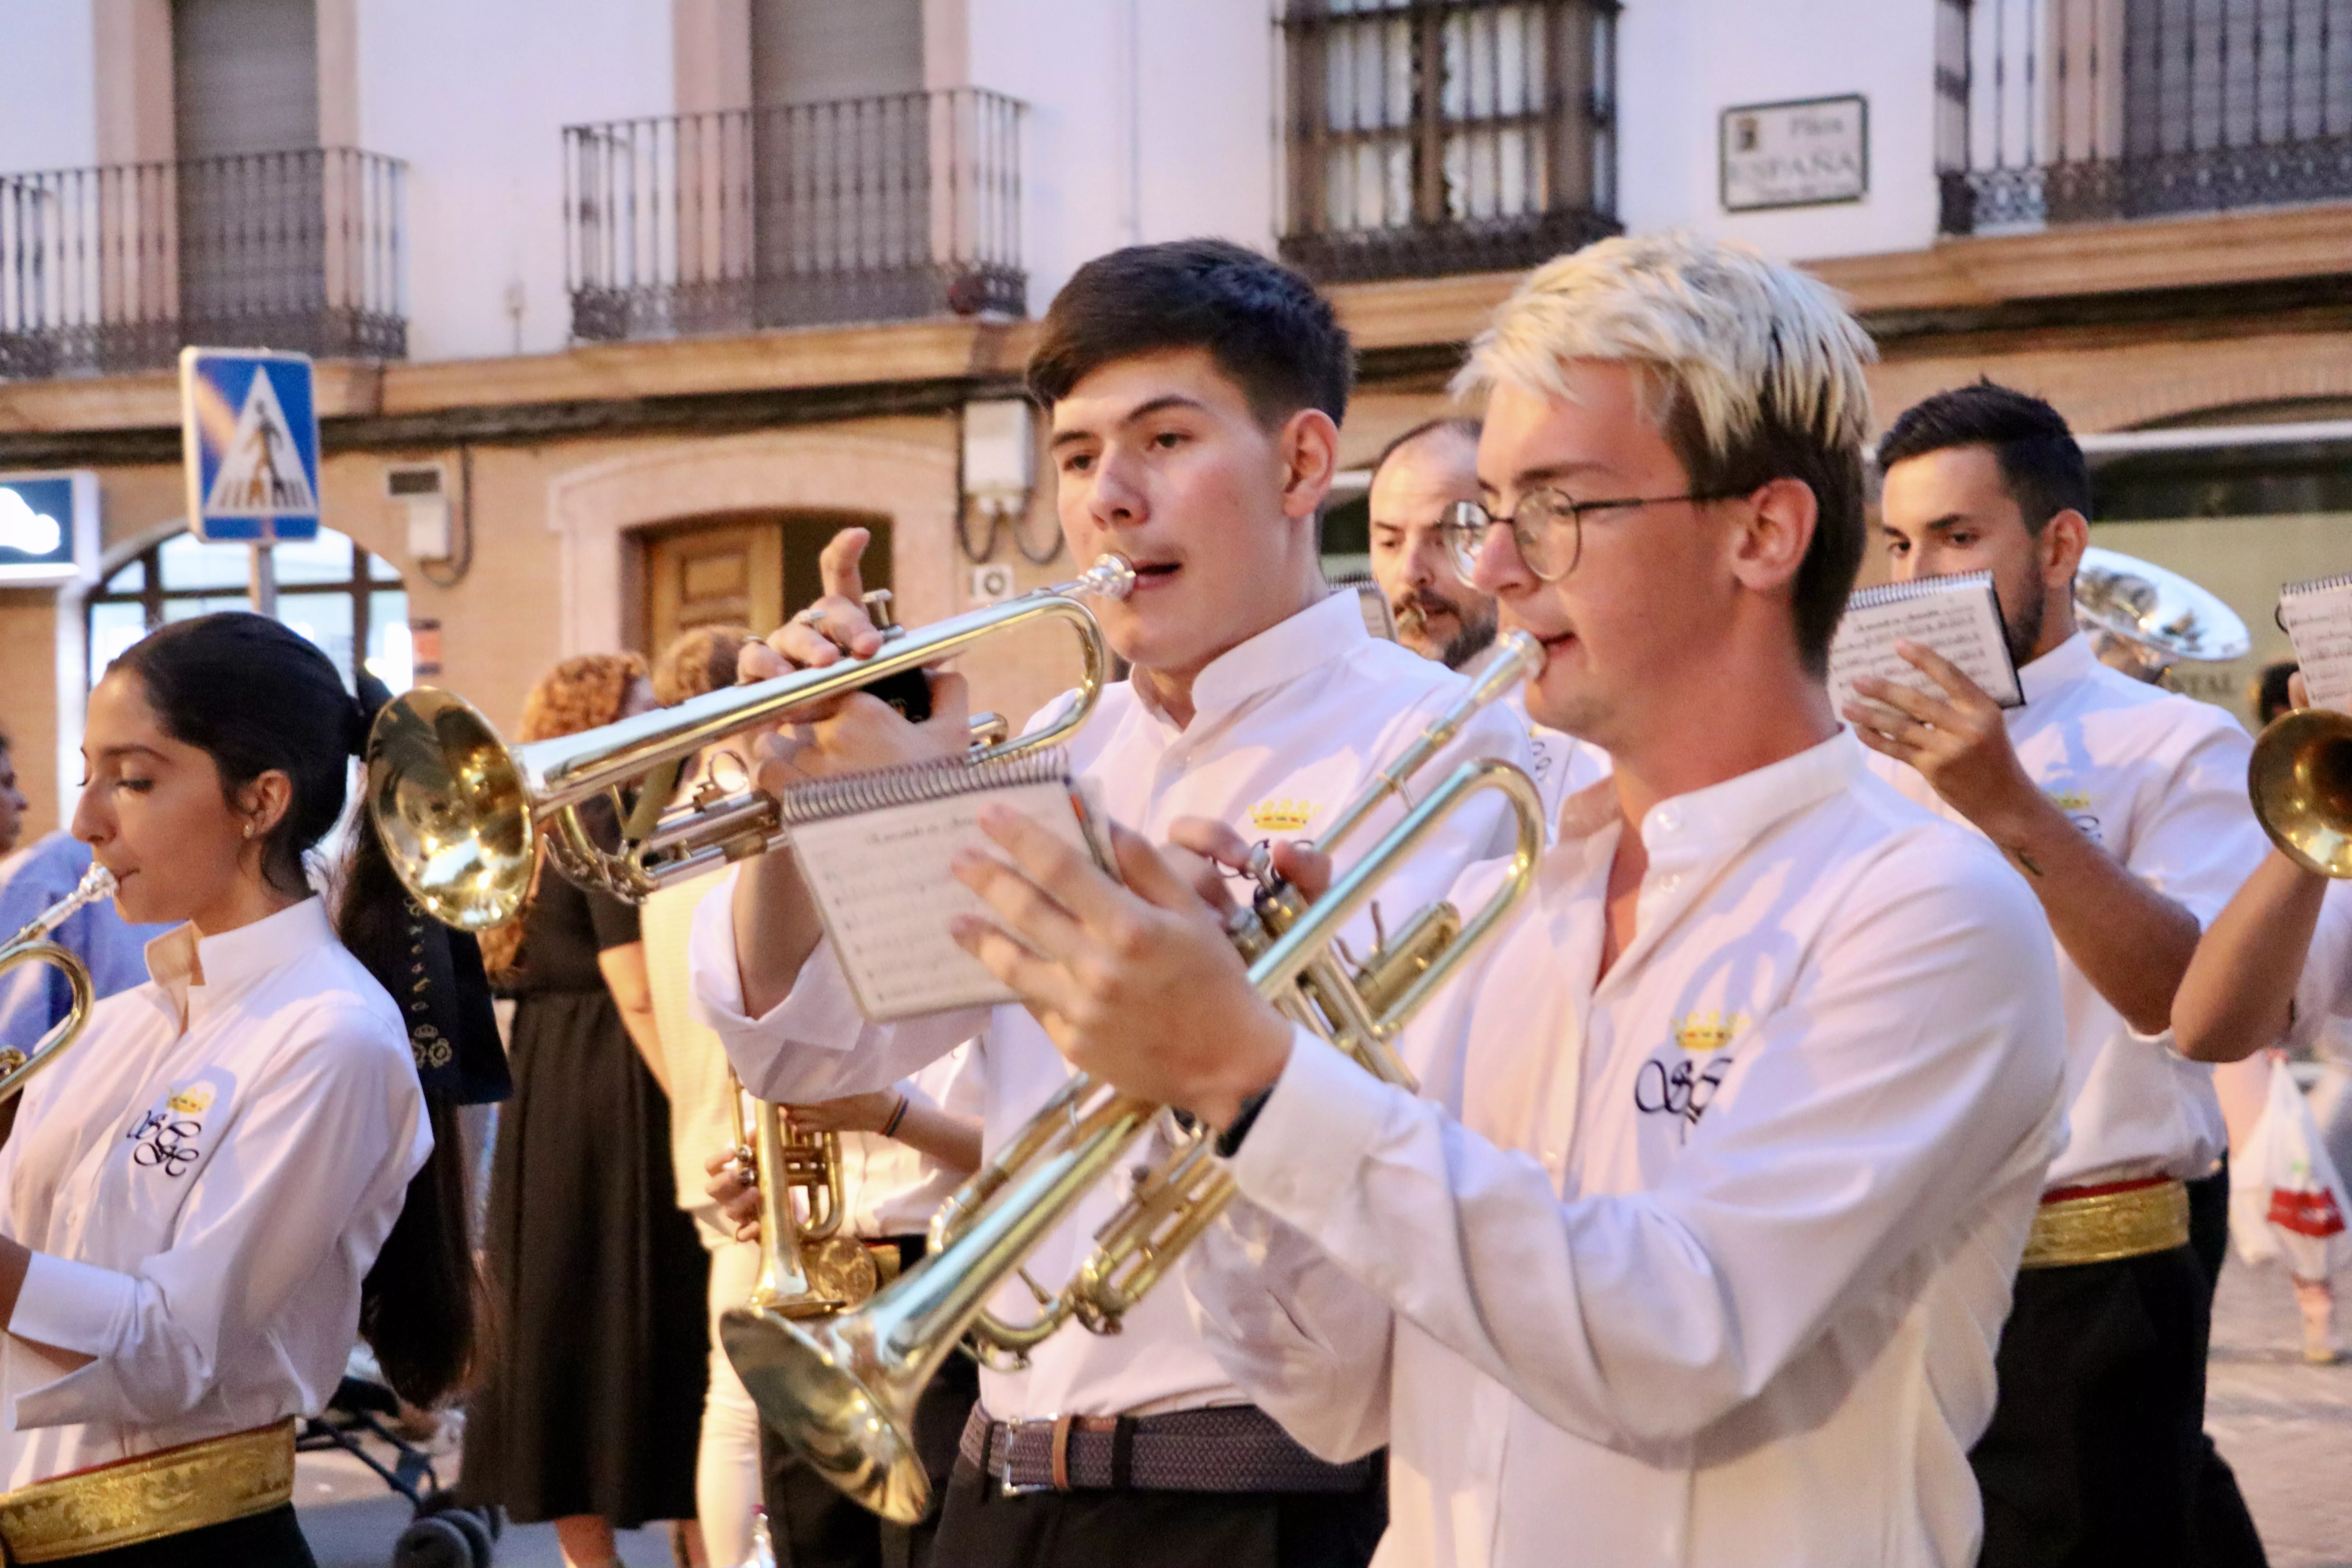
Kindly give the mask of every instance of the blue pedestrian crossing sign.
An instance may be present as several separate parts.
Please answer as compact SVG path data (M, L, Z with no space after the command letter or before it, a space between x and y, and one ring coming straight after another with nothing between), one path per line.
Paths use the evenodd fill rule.
M319 442L311 361L301 354L189 347L180 356L184 466L189 528L204 542L264 544L314 539L320 529Z

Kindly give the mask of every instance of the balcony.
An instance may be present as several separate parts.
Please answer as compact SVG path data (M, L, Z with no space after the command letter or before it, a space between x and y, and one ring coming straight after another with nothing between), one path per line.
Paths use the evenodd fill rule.
M751 110L648 118L565 129L567 267L575 340L604 341L986 312L1019 315L1026 309L1020 237L1019 102L982 89L955 89Z
M183 345L277 348L324 357L404 358L406 329L401 289L404 163L352 148L303 150L0 175L0 379L113 374L169 366Z
M1614 0L1290 0L1282 21L1287 95L1286 259L1326 282L1522 268L1620 230L1614 213Z
M1937 102L1943 232L1968 235L2352 198L2352 21L2342 0L1938 0Z

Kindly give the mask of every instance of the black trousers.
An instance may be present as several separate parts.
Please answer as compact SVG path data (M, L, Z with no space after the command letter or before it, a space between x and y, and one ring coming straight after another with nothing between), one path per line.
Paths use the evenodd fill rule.
M76 1568L315 1568L315 1561L299 1527L294 1508L289 1503L259 1514L146 1542L72 1559Z
M2210 1438L2200 1431L2203 1448L2196 1526L2200 1563L2207 1568L2267 1568L2266 1554L2232 1470ZM2187 1183L2189 1206L2190 1247L2206 1276L2208 1313L2227 1254L2229 1233L2229 1176L2226 1158L2211 1175Z
M2204 1364L2210 1325L2209 1280L2191 1247L2114 1262L2022 1270L1997 1354L1998 1402L1990 1425L1970 1456L1985 1510L1984 1568L2049 1568L2128 1563L2138 1568L2194 1568L2206 1447L2202 1432Z
M1247 1494L1144 1491L1043 1492L1006 1498L998 1483L967 1465L958 1465L950 1484L937 1546L939 1568L1364 1568L1387 1526L1385 1474L1361 1492Z

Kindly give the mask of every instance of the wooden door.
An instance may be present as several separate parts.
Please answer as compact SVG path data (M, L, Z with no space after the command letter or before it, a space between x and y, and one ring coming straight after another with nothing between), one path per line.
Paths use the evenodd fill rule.
M764 635L821 594L817 555L837 530L853 524L868 528L875 535L866 553L865 577L868 588L890 586L891 531L887 520L836 514L768 512L733 515L668 527L642 537L640 650L655 657L681 633L704 626L740 626Z

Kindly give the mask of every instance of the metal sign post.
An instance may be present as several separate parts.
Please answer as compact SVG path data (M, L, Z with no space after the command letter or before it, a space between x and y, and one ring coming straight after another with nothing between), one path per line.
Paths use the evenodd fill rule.
M276 616L277 598L271 548L276 542L315 539L320 529L320 449L311 362L300 354L189 347L180 356L184 470L190 530L206 542L243 542L252 547L248 597L255 613Z

